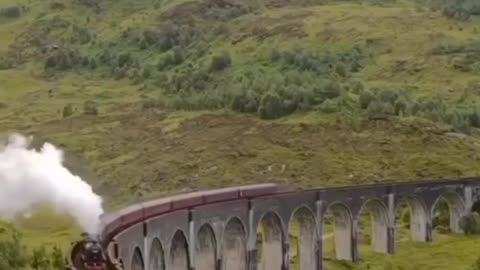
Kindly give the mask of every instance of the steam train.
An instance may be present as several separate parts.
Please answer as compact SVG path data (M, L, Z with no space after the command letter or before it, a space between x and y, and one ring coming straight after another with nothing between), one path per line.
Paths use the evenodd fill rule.
M292 192L294 189L289 187L272 184L261 184L255 185L227 188L216 190L194 192L187 194L181 194L166 198L155 199L150 201L135 204L111 213L108 213L101 216L101 222L103 226L101 232L101 237L93 235L83 234L83 239L72 244L71 250L67 259L67 265L65 270L111 270L124 269L122 260L116 258L118 253L114 245L112 249L112 254L108 253L108 259L105 243L110 243L114 236L123 230L133 225L153 217L175 211L187 209L207 204L239 200L282 193ZM113 261L112 259L109 255L113 255Z
M73 256L68 258L67 257L67 261L65 270L107 270L108 263L103 249L97 236L88 235L87 233L82 234L83 239L79 241L72 243L72 252L69 253Z

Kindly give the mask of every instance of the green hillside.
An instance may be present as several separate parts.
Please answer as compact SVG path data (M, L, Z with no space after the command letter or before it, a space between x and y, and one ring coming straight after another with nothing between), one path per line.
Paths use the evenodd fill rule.
M151 197L200 189L249 183L276 182L305 187L324 186L425 178L480 175L480 35L480 5L474 0L196 0L62 0L0 0L0 134L5 135L14 131L35 135L39 142L46 140L62 147L68 154L67 165L92 184L106 200L108 209ZM53 221L49 213L41 213L31 221L22 221L20 227L33 244L74 239L78 233L69 220ZM446 240L438 244L438 252L466 252L465 267L473 263L472 241L457 237L444 236ZM429 250L420 248L423 255Z

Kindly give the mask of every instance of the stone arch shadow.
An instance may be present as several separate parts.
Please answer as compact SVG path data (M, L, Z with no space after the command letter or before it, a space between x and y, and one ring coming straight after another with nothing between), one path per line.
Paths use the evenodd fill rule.
M402 205L406 205L409 210L408 221L409 223L410 237L413 241L422 242L427 241L427 224L430 217L430 211L429 211L425 201L420 197L416 195L399 195L397 200L395 202L395 223L395 231L398 232L400 228L401 222L401 211ZM398 240L399 234L396 232L395 241L396 243Z
M382 253L389 253L388 238L388 229L393 223L394 217L389 213L388 208L384 202L384 201L378 198L372 198L364 201L359 209L358 213L356 214L356 218L359 222L358 232L360 237L363 230L360 229L360 227L365 224L360 224L362 214L369 213L370 215L370 231L371 235L370 244L373 248L375 252Z
M217 260L218 262L217 253L217 237L212 226L208 223L203 223L199 228L196 236L195 247L195 258L194 265L196 270L206 270L217 269Z
M268 210L260 217L255 232L250 233L256 233L257 265L257 270L279 270L283 268L285 264L284 252L285 246L284 247L285 233L285 226L280 215L276 211Z
M231 217L226 221L225 226L223 231L222 250L222 269L237 270L243 270L247 269L247 233L246 228L240 218L236 217Z
M176 270L189 270L191 267L190 257L189 250L189 244L186 237L184 231L180 230L176 230L170 242L170 246L169 251L167 263L167 269Z
M439 195L435 200L432 205L430 211L430 215L433 219L437 208L442 200L446 203L448 207L449 217L449 227L452 233L461 233L462 229L460 223L461 218L465 213L465 204L463 198L456 192L450 191L448 192L444 192Z
M334 242L335 259L339 260L353 261L352 246L352 235L353 217L351 209L347 205L340 201L335 201L328 204L325 209L322 215L322 219L321 219L323 223L322 227L325 232L325 229L327 214L332 213L332 223L334 226L333 236ZM326 235L323 231L321 236L324 238L330 237L330 235ZM322 251L325 255L325 246Z
M155 237L152 241L150 247L150 252L148 266L149 266L148 270L164 270L166 269L165 256L165 252L162 244L159 238Z
M294 210L289 217L288 230L290 249L290 264L298 263L298 269L302 270L317 269L320 262L319 253L319 247L318 242L319 238L318 225L316 217L313 211L307 205L301 205ZM294 261L292 259L298 259L298 262Z
M137 245L134 250L133 255L131 262L130 270L144 270L145 268L144 262L143 255L140 248Z

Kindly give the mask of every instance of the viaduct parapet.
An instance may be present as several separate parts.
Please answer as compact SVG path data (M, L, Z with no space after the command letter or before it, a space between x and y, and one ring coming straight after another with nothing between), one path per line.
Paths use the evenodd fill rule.
M372 217L371 243L376 252L394 254L396 249L396 237L400 204L407 203L410 209L410 230L412 240L424 242L433 241L432 224L434 209L441 199L448 203L450 216L450 230L455 233L461 232L459 219L471 211L473 204L480 199L480 178L467 178L458 180L437 180L417 182L395 183L303 190L299 190L273 184L254 185L191 193L139 203L103 216L102 221L104 225L102 234L103 244L107 251L109 261L119 269L134 270L290 270L290 257L293 241L291 232L296 231L295 245L301 270L323 270L324 224L334 224L334 231L335 255L338 260L358 261L361 255L359 251L359 222L361 214L368 210Z

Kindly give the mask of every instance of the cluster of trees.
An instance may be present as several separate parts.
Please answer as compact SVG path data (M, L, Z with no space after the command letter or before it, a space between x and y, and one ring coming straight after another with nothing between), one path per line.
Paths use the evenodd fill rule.
M446 103L441 97L424 97L416 98L412 93L416 90L405 87L396 88L386 87L376 87L370 88L357 76L370 56L369 51L361 46L354 46L350 48L309 50L296 48L287 50L272 50L267 63L253 64L246 69L238 68L228 70L232 63L230 55L226 52L212 56L209 67L185 67L169 76L165 75L158 80L158 86L165 90L162 98L168 102L149 102L148 107L154 104L186 110L229 108L238 112L255 114L264 119L275 119L295 112L308 111L319 111L325 113L344 113L375 118L393 116L415 116L451 125L455 130L469 134L472 127L480 128L480 109L477 105L466 102L469 98L465 97L456 104ZM471 50L477 46L469 45L464 50ZM172 59L181 58L173 53ZM443 52L448 50L452 48L444 48Z
M10 6L6 7L0 8L0 17L7 18L16 18L20 17L25 9L24 7L16 6Z
M88 115L97 115L98 113L98 106L96 102L89 100L88 100L84 102L83 107L83 114ZM68 104L63 107L62 114L62 118L67 118L73 115L77 109L75 108L73 104Z
M0 229L0 270L20 270L24 269L37 270L63 270L65 267L65 261L63 253L61 249L55 246L51 249L47 249L45 246L41 246L29 251L22 242L22 235L11 226L2 226Z
M480 110L474 105L447 105L441 98L414 98L407 90L384 87L370 88L362 81L360 73L372 56L367 46L355 45L348 47L327 47L311 49L298 48L288 49L273 49L267 59L252 59L247 66L234 65L234 60L228 52L217 52L207 55L211 48L206 45L214 33L214 18L225 20L250 12L256 7L250 2L230 2L226 5L214 0L200 3L190 3L160 14L162 19L170 19L168 23L149 29L127 29L121 33L120 41L116 40L100 42L85 28L72 23L64 23L55 29L69 29L71 36L68 40L71 44L93 46L97 50L82 51L68 48L68 41L65 48L57 48L46 53L45 69L53 72L75 68L101 69L100 73L116 79L128 78L134 83L143 83L160 89L162 102L147 101L144 107L161 106L186 110L229 108L238 112L255 114L264 119L273 119L303 111L319 111L325 113L347 113L351 115L363 115L375 118L389 116L415 116L449 124L459 131L470 134L472 127L480 127ZM455 55L454 67L465 71L480 70L479 42L434 47L433 53ZM468 14L477 14L480 7L476 0L417 0L422 4L441 9L448 14L451 8L466 10ZM85 111L89 114L96 114L95 104L87 104ZM72 108L65 108L64 117L73 114ZM135 47L139 50L124 51L125 45ZM453 16L462 17L463 12L455 11ZM372 2L390 3L392 0L379 0ZM43 38L48 38L51 32L44 32ZM183 19L179 19L179 14L189 14Z
M428 5L432 9L441 11L443 15L450 18L462 21L468 20L473 15L480 15L480 3L476 0L417 0L419 3Z
M295 49L285 50L273 50L270 56L262 66L258 64L261 60L243 68L228 70L233 61L227 51L213 56L208 67L204 68L198 67L186 68L162 81L160 85L173 100L171 104L175 109L206 109L229 108L235 111L246 113L254 113L265 119L273 119L296 112L317 109L326 112L335 112L344 106L349 106L354 102L348 93L354 91L359 92L364 86L360 80L354 78L354 74L362 69L364 59L368 57L365 49L360 46L354 46L350 48L336 49L325 48L318 50Z
M432 55L440 55L449 56L452 67L457 70L464 72L480 72L480 40L476 39L459 43L443 42L435 45L432 51Z

